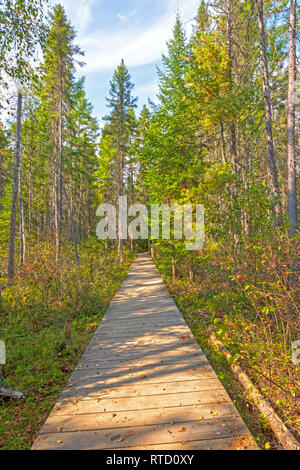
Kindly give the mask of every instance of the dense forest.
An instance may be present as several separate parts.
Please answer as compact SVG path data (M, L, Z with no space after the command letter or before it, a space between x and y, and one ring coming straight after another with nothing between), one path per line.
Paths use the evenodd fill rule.
M193 34L187 35L179 12L174 20L174 27L157 73L159 92L155 102L139 103L130 72L121 56L110 83L106 115L101 129L86 94L84 77L78 79L78 71L84 72L84 52L76 43L76 33L60 4L47 13L48 3L42 0L1 0L0 5L0 85L1 89L0 154L0 336L7 348L7 362L0 373L0 385L25 392L26 402L0 401L0 449L25 449L29 447L125 276L136 253L149 250L179 308L262 449L278 448L278 444L264 419L234 379L227 364L210 343L210 333L215 332L259 388L294 435L299 435L299 365L292 358L292 343L300 339L299 290L299 174L300 170L299 25L297 0L201 0L193 22ZM100 240L96 237L97 207L102 203L118 204L118 198L125 195L130 204L194 204L204 204L206 241L201 251L186 251L185 240Z

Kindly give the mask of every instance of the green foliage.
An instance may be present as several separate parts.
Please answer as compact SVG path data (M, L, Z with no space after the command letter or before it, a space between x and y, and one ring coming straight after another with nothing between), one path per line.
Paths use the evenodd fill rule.
M136 122L134 110L136 106L137 98L132 96L134 86L131 81L131 77L125 64L123 58L121 63L114 72L113 78L110 83L109 99L107 97L107 105L110 110L110 114L105 117L106 124L103 130L102 137L100 144L100 176L104 199L105 201L116 202L119 195L128 194L133 198L132 187L134 168L134 160L132 146L132 141L136 125ZM129 175L126 182L126 172Z
M45 27L43 23L44 15L44 8L49 0L2 0L0 11L0 54L1 72L0 83L7 85L7 76L10 78L19 79L21 82L28 81L32 78L32 71L28 58L35 55L38 45L43 43L45 39Z

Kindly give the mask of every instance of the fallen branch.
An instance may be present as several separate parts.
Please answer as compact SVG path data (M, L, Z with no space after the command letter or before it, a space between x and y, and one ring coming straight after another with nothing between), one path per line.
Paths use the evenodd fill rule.
M243 387L250 395L258 409L267 420L275 436L282 446L287 450L300 450L300 444L288 429L271 406L264 398L258 389L254 385L245 372L242 370L240 366L232 363L233 357L219 339L213 334L211 334L210 338L215 347L221 352L230 363L230 368Z
M25 395L22 393L21 392L8 390L9 389L0 388L0 396L6 397L8 398L21 400L25 400Z

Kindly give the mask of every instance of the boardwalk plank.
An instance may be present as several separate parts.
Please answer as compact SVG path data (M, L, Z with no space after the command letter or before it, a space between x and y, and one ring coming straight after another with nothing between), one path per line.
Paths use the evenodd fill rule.
M202 421L188 422L150 426L143 426L132 428L115 428L108 430L100 430L44 434L40 436L36 445L40 442L44 443L54 449L58 449L63 448L67 450L80 449L85 449L88 441L90 449L98 449L100 444L102 449L109 449L129 447L143 445L146 441L149 445L170 444L180 442L189 442L194 440L222 438L231 438L237 440L249 432L240 418L236 418L226 417L226 423L222 420L206 420Z
M139 426L141 422L145 425L149 425L166 424L188 422L203 420L213 420L228 417L238 417L237 411L233 410L230 402L224 403L219 403L188 406L184 407L184 414L176 407L164 408L166 409L122 411L115 413L99 413L72 415L65 415L60 418L60 427L63 432L69 432L83 430L108 429L117 427L122 428L130 426L134 427ZM41 434L57 433L57 419L55 413L49 415ZM233 415L234 411L237 414Z
M126 386L113 386L112 388L108 386L100 386L93 383L89 385L83 385L80 383L64 390L60 398L77 397L91 399L113 398L142 396L161 395L165 393L183 393L195 391L212 390L222 389L219 379L215 378L212 379L204 378L199 380L189 380L166 383L145 383Z

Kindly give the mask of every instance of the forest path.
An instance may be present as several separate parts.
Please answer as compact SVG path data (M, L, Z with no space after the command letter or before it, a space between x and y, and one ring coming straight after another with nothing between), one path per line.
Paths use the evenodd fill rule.
M59 449L63 450L90 449L180 450L211 449L257 449L256 444L235 407L196 341L165 287L161 277L150 257L145 254L138 256L122 286L110 306L105 316L33 445L32 449Z

